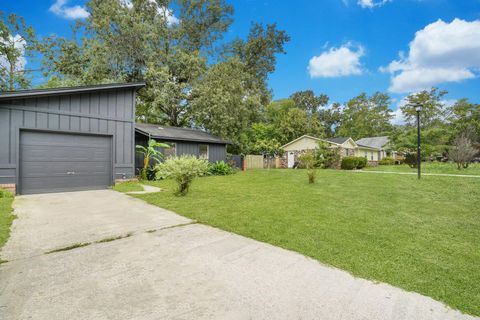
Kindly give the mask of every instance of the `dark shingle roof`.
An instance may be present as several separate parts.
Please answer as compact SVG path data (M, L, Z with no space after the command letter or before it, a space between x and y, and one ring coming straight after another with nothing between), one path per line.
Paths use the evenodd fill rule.
M157 139L173 140L186 141L205 142L210 143L229 144L230 142L213 135L201 130L197 129L182 128L176 127L172 127L155 124L136 123L136 131L140 133L151 137Z
M18 91L2 92L0 94L0 100L4 99L21 98L41 96L47 95L58 94L77 93L95 91L108 90L117 89L132 88L139 89L145 86L145 83L141 82L135 83L118 83L84 86L70 87L66 87L43 89L19 90Z
M335 138L328 138L327 141L332 142L338 144L342 144L348 140L350 138L348 137L337 137Z
M383 136L379 137L368 137L360 139L356 141L357 145L362 146L379 149L383 148L385 145L389 143L389 137L387 136Z

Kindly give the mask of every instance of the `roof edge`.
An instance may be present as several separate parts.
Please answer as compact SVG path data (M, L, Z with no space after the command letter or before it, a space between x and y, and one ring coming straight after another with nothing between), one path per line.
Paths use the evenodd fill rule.
M216 141L212 141L204 139L192 139L178 138L166 137L168 136L153 135L139 128L135 127L135 131L148 137L150 137L156 139L162 139L172 141L188 141L201 142L215 144L232 144L232 142L227 140L224 140L220 139Z
M23 90L0 93L0 100L5 99L19 98L40 96L56 94L80 93L84 92L97 91L117 89L132 88L138 90L146 85L144 82L135 82L133 83L117 83L94 85L86 86L64 87L53 88L43 89L39 89Z

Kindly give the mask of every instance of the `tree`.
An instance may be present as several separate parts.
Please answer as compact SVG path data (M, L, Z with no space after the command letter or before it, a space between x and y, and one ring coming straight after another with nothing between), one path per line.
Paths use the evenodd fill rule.
M347 102L340 114L340 123L336 134L340 136L351 137L355 140L364 137L369 137L387 134L392 128L390 121L393 117L392 112L389 108L391 102L388 94L378 92L370 97L363 93Z
M30 87L30 79L24 70L26 62L25 56L31 54L35 47L36 41L34 31L31 26L27 26L23 18L13 14L8 15L6 18L0 10L0 91L13 91L19 89L24 89Z
M407 124L411 126L416 126L416 106L419 105L422 107L421 118L422 127L427 128L443 123L448 116L449 111L445 104L442 101L443 97L447 94L447 91L442 91L436 88L433 88L428 91L426 90L409 95L406 99L406 103L401 106L400 108Z
M148 146L137 145L136 150L141 154L142 154L144 158L143 163L143 167L140 173L141 179L147 180L147 172L149 165L150 167L151 160L158 162L163 158L163 154L157 148L170 148L170 146L164 143L159 143L153 139L149 139L147 145Z
M454 161L457 165L458 169L467 168L472 160L478 152L473 146L471 141L466 133L462 133L462 134L454 139L453 146L449 147L448 154L449 158Z
M466 99L460 99L451 107L451 111L449 119L454 136L458 136L463 132L469 131L470 137L473 141L477 140L480 136L480 104L471 103Z
M262 24L254 23L251 27L247 40L238 39L228 46L226 52L232 54L245 64L246 72L253 76L244 85L251 89L258 90L261 94L261 102L265 105L269 103L271 98L271 94L267 87L267 76L275 70L276 58L277 54L285 53L284 45L291 39L284 30L278 30L276 24L269 24L264 27Z
M289 97L292 99L297 107L308 112L308 113L312 115L320 111L320 108L326 106L329 100L328 95L321 94L320 96L316 96L312 90L308 90L304 91L300 91L296 92Z
M250 74L245 71L244 64L235 57L225 62L221 62L209 68L206 74L198 84L192 91L192 108L191 113L193 122L201 126L214 134L233 142L233 147L240 152L244 147L242 140L242 135L259 116L259 111L262 106L258 92L242 85L252 77Z
M250 116L259 113L261 108L270 101L270 92L266 83L267 76L275 69L276 55L284 52L284 44L289 37L274 25L253 24L247 40L240 39L220 45L220 41L232 22L233 8L223 0L90 0L87 4L89 18L75 26L73 36L69 39L54 37L46 38L42 46L44 65L48 76L55 76L61 81L89 84L123 81L146 81L146 87L140 91L137 112L137 120L176 126L193 126L215 130L221 137L235 139L238 146L246 134L228 126L244 128L251 123ZM205 101L213 102L218 107L222 101L230 99L236 90L249 98L238 103L243 106L248 105L246 117L234 111L238 125L228 120L221 129L218 115L212 118L203 114L194 115L193 104L197 111L205 110ZM235 68L235 81L219 90L230 93L230 97L226 99L208 89L205 84L215 85L213 78L220 76L218 69ZM220 52L224 55L214 55Z

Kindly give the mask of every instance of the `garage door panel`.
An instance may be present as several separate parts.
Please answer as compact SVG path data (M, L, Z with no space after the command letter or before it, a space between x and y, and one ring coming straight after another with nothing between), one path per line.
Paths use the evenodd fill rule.
M93 175L95 174L108 175L110 163L104 162L28 162L23 164L22 171L22 177L30 177L39 176L46 177L56 175L54 176L72 175L73 173L77 175Z
M95 189L104 188L112 184L112 140L110 136L79 135L63 133L35 132L26 131L21 133L20 146L20 186L22 194L35 193Z
M59 146L37 145L24 145L22 156L23 162L54 161L62 162L66 161L70 162L77 161L102 161L109 157L111 151L101 147L77 146Z
M48 185L45 184L43 178L39 179L35 177L30 178L26 177L21 181L25 184L22 187L22 194L42 193L66 191L86 190L103 189L107 187L110 183L107 179L96 176L78 176L76 177L64 176L49 177Z

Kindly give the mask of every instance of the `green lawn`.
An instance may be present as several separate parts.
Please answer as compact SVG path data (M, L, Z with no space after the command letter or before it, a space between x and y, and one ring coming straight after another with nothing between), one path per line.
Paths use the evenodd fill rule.
M456 164L451 163L431 162L423 162L421 168L423 173L429 173L451 174L472 175L480 175L480 164L471 164L469 168L458 170ZM385 166L381 165L383 166L368 167L363 170L374 171L381 171L404 172L408 172L417 173L417 168L411 168L407 165L401 165Z
M151 203L174 211L203 223L299 252L323 262L346 270L357 276L389 283L396 286L430 296L464 312L480 316L480 179L429 176L419 181L412 175L361 175L346 171L320 170L316 185L308 185L305 170L260 170L244 172L231 176L199 178L195 181L189 194L185 197L175 197L172 193L174 186L170 180L152 183L163 188L164 192L135 196Z
M9 238L10 232L10 227L15 217L12 213L12 206L13 198L4 198L0 197L0 250Z
M144 191L144 189L140 183L136 181L130 181L126 182L120 183L114 186L113 189L120 192L129 192Z

